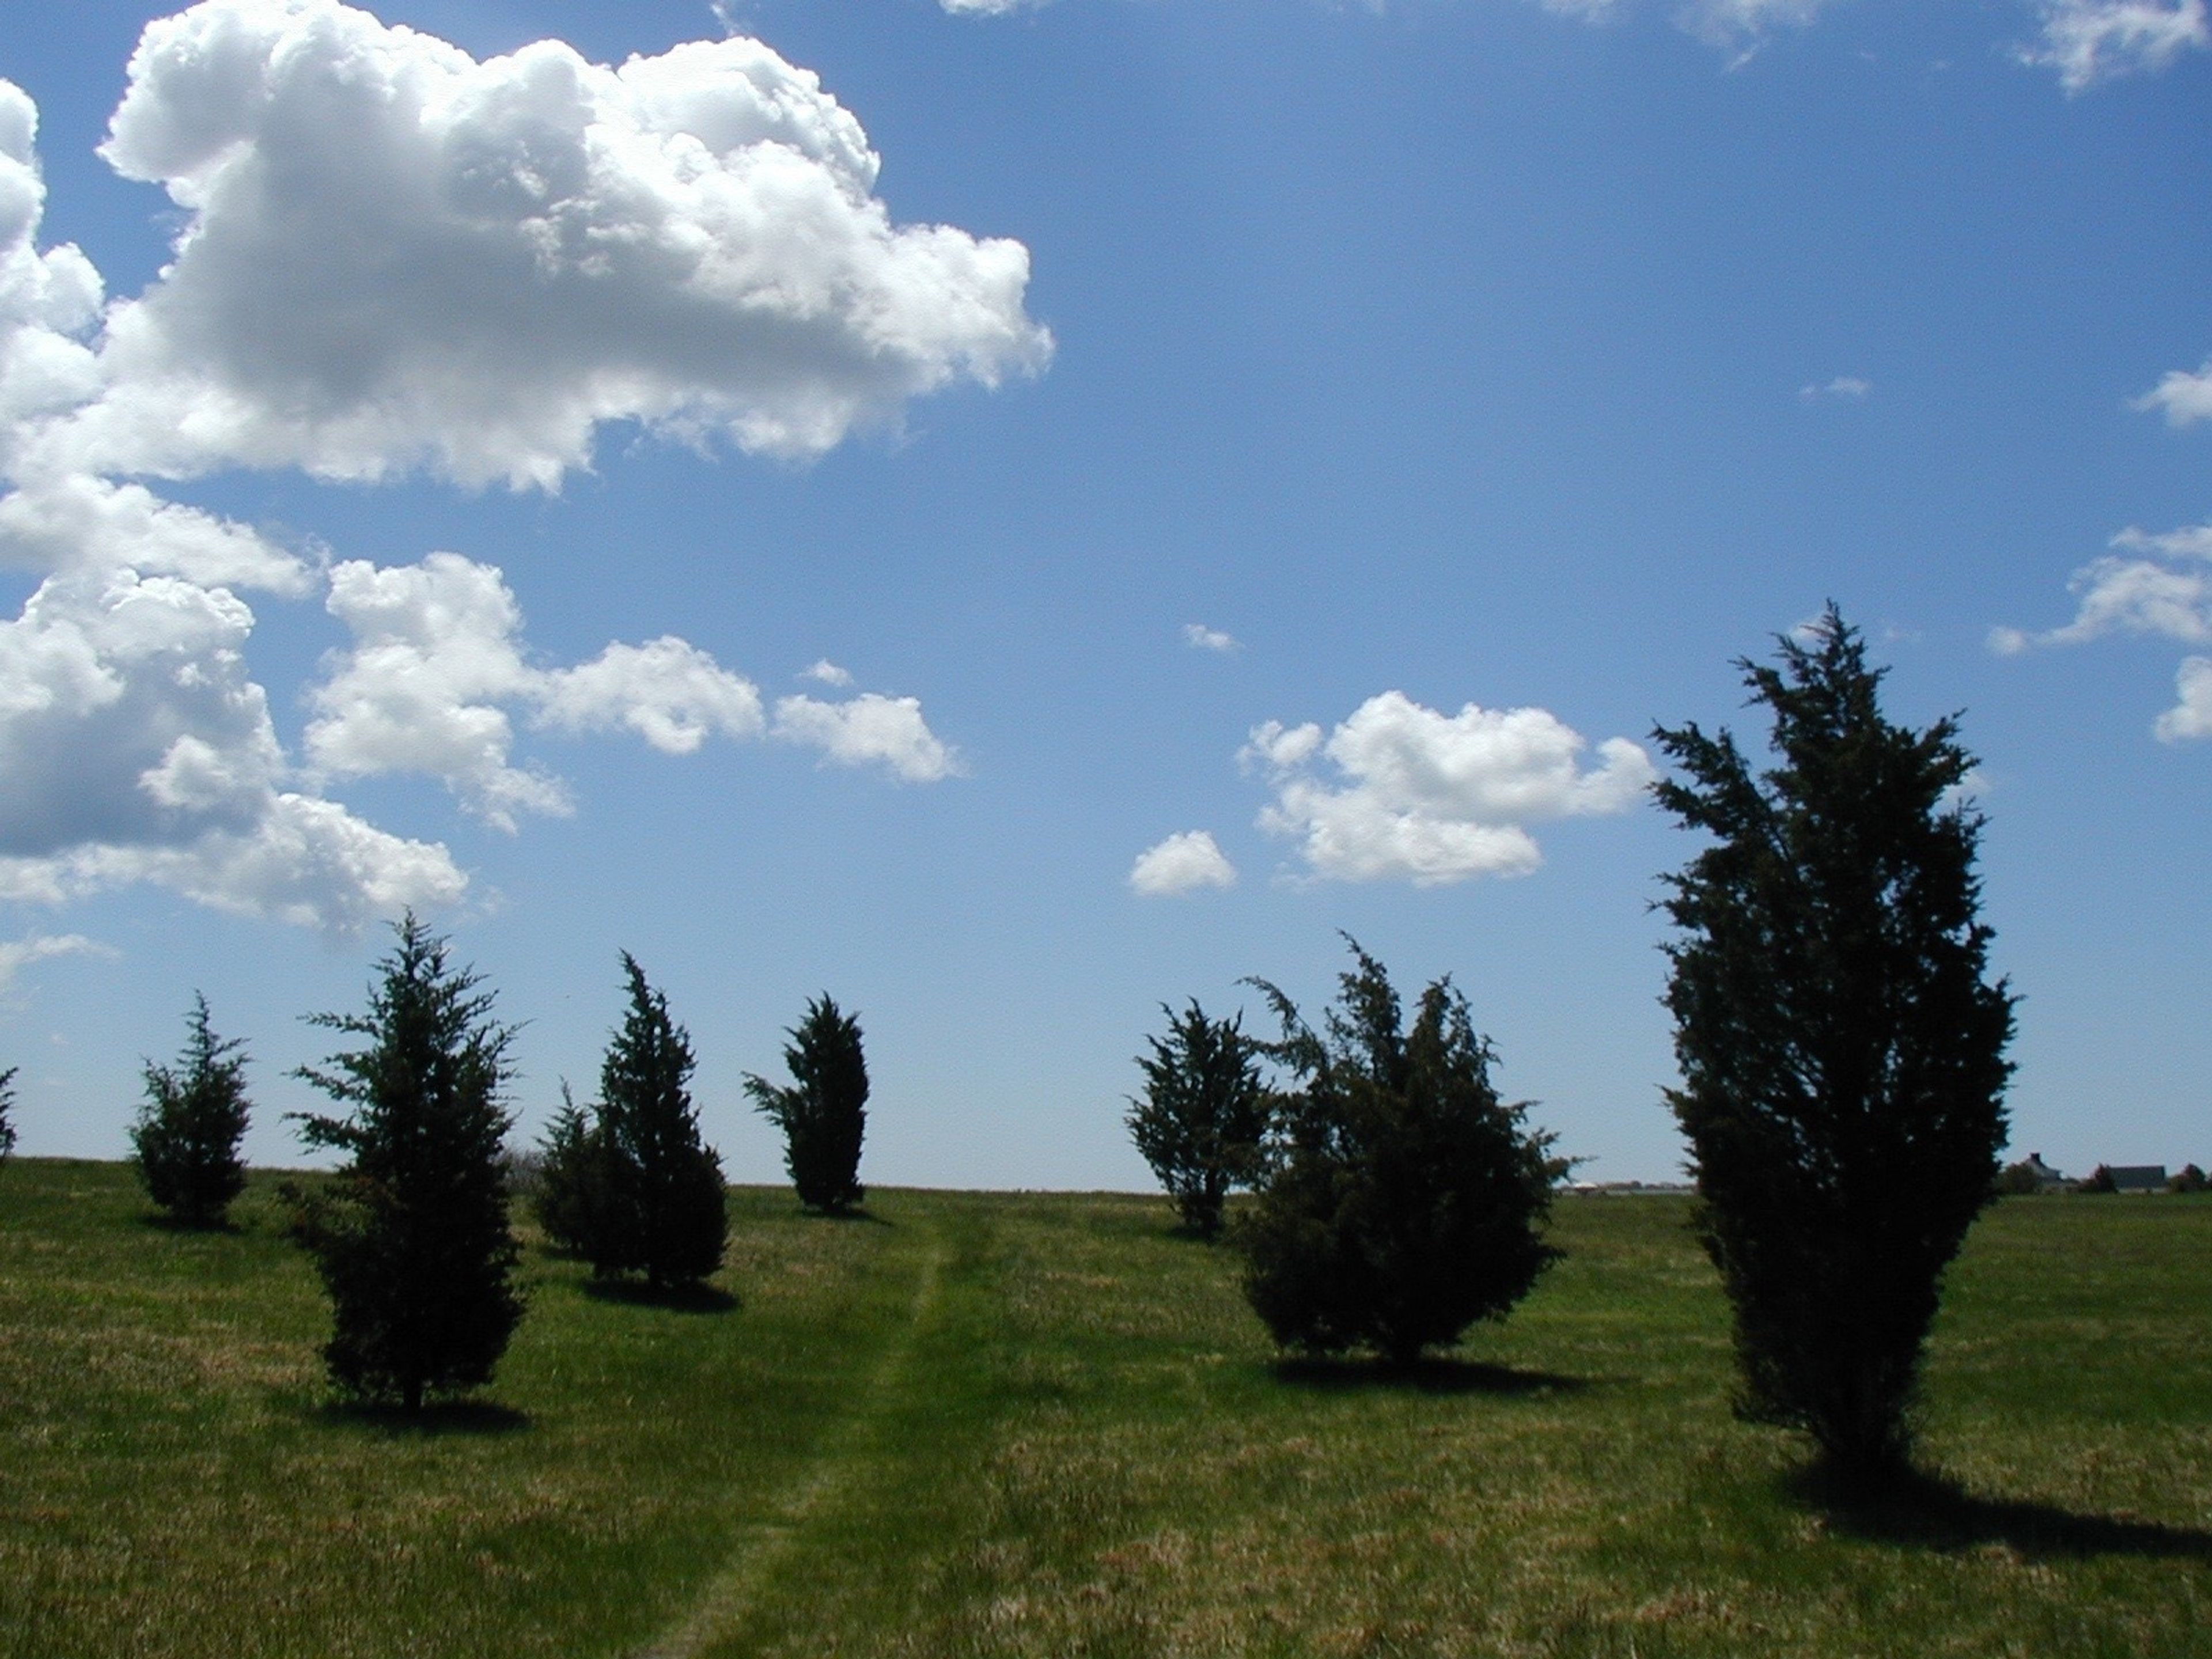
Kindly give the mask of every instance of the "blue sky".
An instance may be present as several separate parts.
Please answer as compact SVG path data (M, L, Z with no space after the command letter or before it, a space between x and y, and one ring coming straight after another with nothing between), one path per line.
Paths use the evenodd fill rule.
M1499 1079L1602 1179L1674 1175L1656 879L1693 849L1644 799L1654 722L1747 723L1732 663L1836 600L1889 664L1892 714L1919 723L1956 709L1982 765L1987 913L2021 1005L2014 1143L2060 1164L2212 1161L2204 811L2212 738L2212 38L2200 0L1712 2L763 0L740 6L216 0L185 13L96 1L1 28L0 382L0 1066L16 1064L22 1152L120 1156L143 1056L173 1054L194 989L254 1055L257 1161L297 1161L282 1114L315 1103L289 1071L324 1051L301 1013L357 1006L389 913L419 905L523 1023L515 1104L534 1133L567 1079L589 1090L632 951L695 1036L702 1115L735 1179L778 1179L779 1149L738 1089L818 990L860 1012L876 1084L866 1176L885 1184L1142 1187L1120 1119L1160 1001L1237 1006L1249 974L1322 1002L1352 933L1409 988L1451 971L1498 1048Z

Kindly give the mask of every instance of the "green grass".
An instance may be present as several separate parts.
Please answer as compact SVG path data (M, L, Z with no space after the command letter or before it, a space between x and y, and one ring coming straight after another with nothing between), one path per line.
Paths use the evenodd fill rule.
M203 1237L154 1227L120 1166L25 1161L0 1170L0 1655L2185 1655L2212 1652L2212 1201L2011 1200L1990 1212L1955 1272L1929 1372L1926 1457L1956 1483L1878 1513L1828 1510L1804 1491L1797 1443L1730 1420L1725 1310L1674 1199L1571 1199L1554 1232L1571 1254L1510 1322L1480 1333L1455 1363L1393 1381L1359 1365L1279 1367L1236 1290L1231 1257L1172 1235L1158 1200L876 1192L870 1222L807 1219L778 1191L736 1194L726 1310L683 1310L596 1297L576 1265L531 1252L532 1308L485 1405L412 1426L333 1408L314 1355L325 1317L313 1274L277 1235L270 1187L256 1182L234 1233Z

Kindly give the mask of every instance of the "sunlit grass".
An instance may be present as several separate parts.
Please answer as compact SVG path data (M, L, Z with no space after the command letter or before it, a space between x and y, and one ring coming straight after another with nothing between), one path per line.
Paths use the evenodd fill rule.
M1164 1202L1134 1198L871 1192L872 1220L812 1220L776 1191L736 1194L726 1310L685 1311L593 1297L576 1265L531 1253L533 1305L485 1406L416 1428L332 1410L314 1358L325 1314L311 1273L276 1233L267 1187L256 1185L234 1235L198 1236L149 1227L125 1170L33 1161L0 1171L0 1651L20 1654L842 1654L2185 1655L2212 1651L2212 1328L2201 1287L2212 1249L2212 1203L2187 1199L2011 1200L1990 1212L1955 1274L1929 1375L1926 1458L1954 1483L1875 1513L1824 1506L1789 1437L1731 1421L1725 1310L1674 1199L1563 1200L1555 1233L1570 1254L1510 1322L1480 1332L1455 1362L1394 1379L1358 1365L1279 1365L1237 1291L1231 1257L1174 1235Z

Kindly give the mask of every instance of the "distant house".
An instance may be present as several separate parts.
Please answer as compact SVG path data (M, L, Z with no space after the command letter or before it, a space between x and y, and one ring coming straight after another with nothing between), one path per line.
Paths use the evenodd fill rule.
M2108 1166L2114 1189L2120 1194L2161 1192L2166 1185L2167 1173L2164 1165L2143 1166Z
M2024 1162L2027 1171L2035 1178L2039 1190L2046 1192L2058 1189L2069 1184L2066 1177L2058 1170L2045 1163L2039 1152L2031 1152Z

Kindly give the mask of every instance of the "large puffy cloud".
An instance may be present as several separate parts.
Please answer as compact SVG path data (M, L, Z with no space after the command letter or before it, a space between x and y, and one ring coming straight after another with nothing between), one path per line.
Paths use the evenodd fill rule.
M1326 737L1316 723L1288 727L1272 721L1254 729L1241 759L1268 777L1277 794L1259 817L1263 830L1297 839L1305 866L1316 877L1344 880L1407 879L1425 886L1483 876L1519 876L1538 868L1542 856L1528 825L1559 817L1623 812L1642 798L1655 776L1649 758L1638 744L1617 737L1598 745L1599 765L1586 769L1577 763L1587 741L1547 711L1537 708L1492 710L1470 703L1452 716L1424 706L1393 690L1370 699ZM1316 761L1328 762L1334 777L1316 775Z
M227 465L298 465L326 478L374 479L419 465L465 483L552 485L589 459L599 423L629 420L693 441L720 435L751 452L806 458L957 378L989 384L1042 366L1051 341L1024 312L1027 250L945 226L895 226L873 191L878 163L857 122L806 72L749 39L693 43L608 69L550 40L480 64L451 45L326 0L208 0L145 30L102 153L123 175L161 185L185 216L173 262L143 295L112 307L100 350L102 394L44 436L47 464L86 471L185 475Z
M219 908L343 928L404 906L452 902L466 884L443 846L404 840L366 824L335 803L292 790L263 690L246 677L241 650L255 619L247 605L226 589L125 569L58 574L41 583L18 618L0 628L0 899L52 902L137 880L156 881Z
M15 424L32 416L72 406L94 395L98 380L92 351L75 337L98 319L104 285L92 264L72 244L40 252L36 244L46 197L35 156L37 112L33 102L13 83L0 79L0 459L14 449Z
M2066 91L2075 94L2120 75L2164 69L2184 52L2212 46L2205 0L2043 0L2040 40L2021 53L2025 61L2056 70Z
M1992 629L1990 645L2002 654L2015 654L2035 647L2078 644L2115 632L2150 635L2191 645L2212 645L2212 524L2154 534L2130 528L2112 538L2117 552L2100 557L2076 572L2070 585L2078 597L2075 618L2066 625L2036 635L2007 627ZM2212 659L2193 655L2185 659L2177 672L2177 703L2156 720L2153 730L2161 740L2171 742L2212 737Z
M514 763L514 710L536 728L580 732L629 729L666 754L691 753L712 735L744 740L768 734L821 749L826 760L848 765L880 764L904 781L935 781L957 770L954 752L929 730L917 700L865 693L836 703L796 696L780 701L771 728L757 687L687 641L668 635L641 646L612 643L593 659L571 668L541 668L523 649L521 611L499 568L441 551L415 565L385 568L353 560L332 567L328 605L355 635L352 647L332 658L326 678L313 690L306 746L312 769L325 778L413 772L440 777L472 812L511 832L520 812L564 814L573 809L567 785L540 768Z

